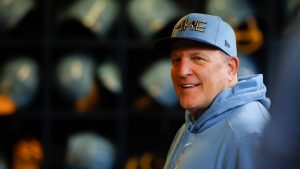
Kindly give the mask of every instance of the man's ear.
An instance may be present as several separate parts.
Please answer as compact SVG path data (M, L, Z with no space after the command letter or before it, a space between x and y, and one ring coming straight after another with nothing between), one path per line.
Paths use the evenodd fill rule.
M239 66L239 61L238 57L234 56L232 56L228 58L228 73L230 80L235 79L235 77L237 77L238 70Z

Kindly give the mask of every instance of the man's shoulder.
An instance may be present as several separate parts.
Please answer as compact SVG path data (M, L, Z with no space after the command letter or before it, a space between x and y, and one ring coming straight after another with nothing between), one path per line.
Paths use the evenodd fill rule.
M260 102L256 101L255 102L251 102L233 109L231 115L226 118L228 124L233 131L237 137L241 138L246 137L250 135L261 135L265 127L268 122L270 117L268 112L265 108Z

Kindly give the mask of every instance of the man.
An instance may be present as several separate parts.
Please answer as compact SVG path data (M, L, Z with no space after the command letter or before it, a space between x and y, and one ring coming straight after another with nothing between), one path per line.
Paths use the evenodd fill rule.
M234 32L231 26L222 20L220 17L202 14L192 13L181 18L174 28L171 37L158 40L153 46L159 51L170 54L172 62L171 67L171 75L174 87L182 107L186 109L186 122L179 130L173 141L166 160L164 169L171 169L175 168L184 169L249 169L253 167L253 161L256 151L259 146L263 130L269 118L269 114L267 110L270 106L270 101L266 96L266 88L264 84L262 75L255 75L238 79L237 74L239 63L237 56L236 41Z

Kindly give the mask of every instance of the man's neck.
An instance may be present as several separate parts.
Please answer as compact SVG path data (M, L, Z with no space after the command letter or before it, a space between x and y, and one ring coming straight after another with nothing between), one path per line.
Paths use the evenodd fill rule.
M195 119L198 119L201 115L202 117L202 114L208 109L196 109L198 110L193 110L189 111L191 112L191 119L197 120Z

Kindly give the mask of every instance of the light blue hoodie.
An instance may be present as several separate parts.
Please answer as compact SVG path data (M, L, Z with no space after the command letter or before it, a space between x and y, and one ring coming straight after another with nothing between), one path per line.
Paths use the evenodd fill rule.
M186 122L180 129L176 135L169 151L164 169L172 169L176 168L181 169L252 169L254 162L254 157L259 146L263 130L269 119L269 114L267 110L270 106L270 101L266 96L266 88L263 83L263 75L255 75L246 77L240 78L238 83L232 88L226 88L216 97L212 104L201 117L200 117L193 123L189 111L186 111Z

